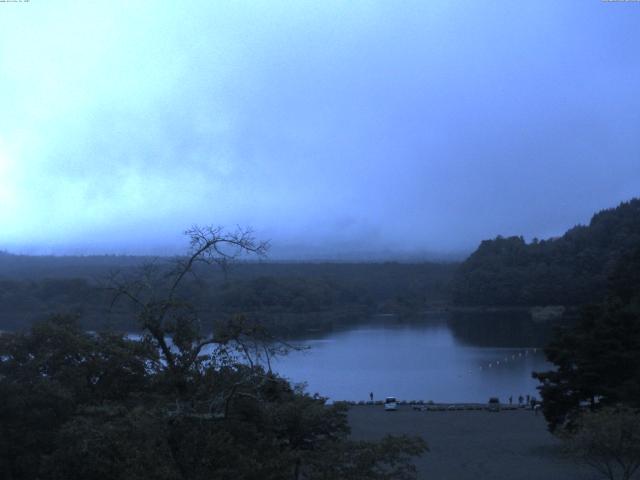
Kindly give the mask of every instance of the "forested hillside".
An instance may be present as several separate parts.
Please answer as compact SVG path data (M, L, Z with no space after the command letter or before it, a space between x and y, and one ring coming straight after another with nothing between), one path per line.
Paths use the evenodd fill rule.
M640 199L635 198L614 208L601 211L595 214L587 226L577 226L567 231L562 237L545 240L534 240L527 244L522 237L504 237L483 241L475 252L459 267L453 283L452 298L456 305L488 305L492 306L531 305L581 305L603 299L612 276L625 274L625 266L640 246Z

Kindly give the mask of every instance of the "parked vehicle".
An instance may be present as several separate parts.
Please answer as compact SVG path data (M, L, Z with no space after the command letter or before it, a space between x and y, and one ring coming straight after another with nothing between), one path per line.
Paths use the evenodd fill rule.
M488 410L497 412L500 411L500 402L499 398L495 397L491 397L488 402Z
M397 401L395 397L387 397L385 400L384 405L384 409L387 411L393 411L397 410L398 406L398 405Z

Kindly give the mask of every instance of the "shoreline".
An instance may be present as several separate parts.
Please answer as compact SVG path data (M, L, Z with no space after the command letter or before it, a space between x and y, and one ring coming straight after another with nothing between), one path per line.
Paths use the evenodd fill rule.
M413 400L409 401L403 400L398 400L397 405L411 408L417 411L443 411L447 410L464 411L473 411L488 410L488 404L477 402L437 402L418 400ZM383 400L367 401L333 400L332 403L343 403L353 407L376 407L385 405ZM514 410L526 410L533 411L530 405L523 403L499 403L498 405L501 410L509 411Z

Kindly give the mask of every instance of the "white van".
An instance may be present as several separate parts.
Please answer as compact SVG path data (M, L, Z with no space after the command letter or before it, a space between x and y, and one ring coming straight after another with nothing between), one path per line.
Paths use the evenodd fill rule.
M385 400L384 405L384 409L388 411L393 411L397 410L397 401L395 397L387 397Z

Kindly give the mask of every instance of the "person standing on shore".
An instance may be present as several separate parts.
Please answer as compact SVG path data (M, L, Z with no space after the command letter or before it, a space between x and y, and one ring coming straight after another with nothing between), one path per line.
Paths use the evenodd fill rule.
M511 395L509 398L509 404L511 405L513 402L513 398Z
M373 401L373 392L370 392L369 397L370 395L370 401L374 402Z

